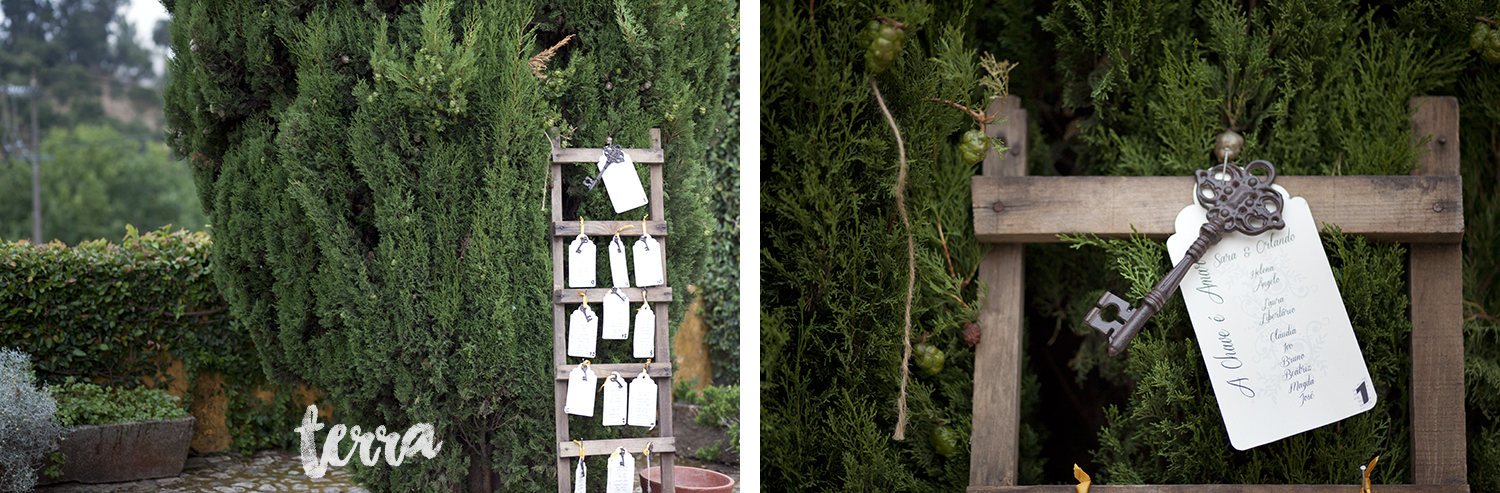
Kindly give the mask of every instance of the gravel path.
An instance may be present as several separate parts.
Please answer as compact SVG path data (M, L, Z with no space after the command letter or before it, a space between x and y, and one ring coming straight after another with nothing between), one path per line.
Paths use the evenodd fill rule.
M310 478L304 474L300 460L290 452L278 450L262 450L247 460L227 455L214 455L188 458L182 474L177 477L122 483L96 484L67 483L38 487L35 491L42 493L184 492L240 493L257 492L298 491L332 493L367 493L365 489L350 481L349 475L340 468L331 468L323 478Z
M248 460L235 455L213 455L188 458L182 474L176 477L121 483L97 484L65 483L38 487L34 490L39 493L94 493L187 492L225 493L278 492L367 493L367 490L352 482L350 476L341 468L331 468L323 478L310 478L303 473L300 459L289 450L261 450ZM716 463L696 461L688 458L679 458L678 465L709 468L729 475L737 480L734 491L739 492L739 473L737 467ZM637 468L644 468L644 461L636 461ZM641 492L639 482L634 491Z

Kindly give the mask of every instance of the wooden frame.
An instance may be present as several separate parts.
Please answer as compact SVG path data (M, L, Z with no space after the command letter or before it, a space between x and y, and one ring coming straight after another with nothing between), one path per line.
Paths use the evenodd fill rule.
M1092 232L1108 238L1130 235L1132 224L1145 235L1161 239L1171 234L1176 213L1190 203L1191 177L1027 177L1027 118L1016 96L992 103L989 112L1003 111L1007 120L987 129L1012 147L1002 155L992 150L983 163L982 174L971 179L975 236L993 245L978 272L991 289L978 318L986 334L976 349L970 492L1073 492L1073 485L1017 486L1021 340L1024 288L1023 242L1055 242L1060 233ZM1453 97L1418 97L1409 102L1414 109L1413 141L1426 137L1420 168L1408 176L1277 177L1277 183L1307 200L1317 220L1340 226L1343 231L1376 239L1409 243L1411 316L1413 464L1414 485L1379 485L1379 491L1467 493L1463 372L1460 241L1464 232L1459 164L1458 103ZM1094 485L1093 492L1279 492L1318 493L1359 490L1357 485Z
M564 249L568 240L579 235L578 221L562 221L563 163L597 163L603 149L560 149L554 141L552 149L551 184L554 336L555 412L557 444L558 493L570 493L572 489L571 461L579 456L579 449L569 435L568 415L564 412L568 373L577 365L569 365L566 353L566 305L581 303L580 290L599 301L608 288L567 289L564 282ZM654 364L647 374L655 380L666 379L666 385L658 384L658 437L603 440L582 440L586 455L609 455L622 446L632 453L641 453L649 443L654 453L660 455L662 488L668 492L675 491L675 440L673 436L671 382L671 362L668 308L673 298L670 286L644 288L656 314ZM662 172L664 157L659 129L653 128L650 132L652 147L648 149L624 149L634 162L648 165L650 174L649 207L650 220L643 227L659 242L662 265L666 265L666 257L668 229L664 213ZM612 236L619 227L629 224L638 226L619 232L623 236L641 236L642 221L589 221L585 227L590 236ZM633 376L640 367L639 363L591 364L597 374L627 370ZM625 290L630 302L641 302L641 287Z

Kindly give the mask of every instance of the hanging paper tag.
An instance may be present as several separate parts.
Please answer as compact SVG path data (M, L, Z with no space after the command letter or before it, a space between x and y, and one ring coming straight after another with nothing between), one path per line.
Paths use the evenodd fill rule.
M657 385L644 370L630 383L628 425L637 426L655 428L657 419Z
M634 460L632 455L621 446L608 460L606 488L606 493L632 493L634 488Z
M637 311L635 318L635 334L633 340L633 357L638 358L654 358L655 317L649 303L643 303L643 307Z
M628 339L630 335L630 323L629 302L622 291L618 289L612 289L605 297L603 303L603 323L602 338L610 340L621 340Z
M579 416L592 417L594 412L596 376L591 368L580 365L570 371L564 409L565 413Z
M584 235L579 235L568 247L569 287L596 287L596 248L590 238Z
M586 493L586 482L587 472L584 458L580 457L578 460L578 464L575 470L574 486L573 493Z
M618 288L623 288L630 287L628 272L629 265L627 259L625 243L617 233L612 239L608 246L610 267L612 278L612 286Z
M590 358L596 357L596 339L598 331L599 317L593 312L588 304L580 304L580 307L571 314L569 323L568 356Z
M649 235L644 235L633 245L634 265L636 280L636 285L641 287L664 285L663 265L659 243Z
M1218 244L1209 248L1180 285L1232 446L1241 451L1332 423L1372 409L1376 402L1375 390L1305 198L1291 198L1281 186L1273 186L1283 196L1285 229L1249 236L1239 233L1226 233ZM1174 264L1180 261L1206 221L1206 210L1193 204L1177 215L1176 232L1166 243Z
M626 425L628 402L628 388L623 377L616 372L612 372L611 377L606 379L603 385L602 421L604 426L617 426Z
M597 162L597 166L614 209L615 213L622 213L646 205L648 200L632 159L626 152L611 152L607 147ZM606 166L611 154L620 160Z

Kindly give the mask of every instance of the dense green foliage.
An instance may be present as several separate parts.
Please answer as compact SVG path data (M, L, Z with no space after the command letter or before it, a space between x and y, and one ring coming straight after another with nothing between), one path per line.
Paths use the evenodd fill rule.
M0 243L0 307L0 345L25 347L34 354L38 372L45 381L57 383L68 377L99 379L109 387L129 389L142 385L142 377L155 377L166 369L168 356L182 361L190 389L200 374L217 372L223 376L229 409L225 422L233 432L234 447L242 451L264 446L289 446L296 437L292 430L301 411L290 400L290 387L267 382L252 344L226 312L225 303L213 281L209 250L213 245L206 233L162 230L141 235L131 227L120 245L96 239L70 248L56 243L36 246L24 241ZM278 396L268 403L250 395L256 388L274 391Z
M101 125L80 125L69 129L54 129L42 143L43 153L51 158L40 166L42 177L44 237L75 245L83 241L116 237L129 223L150 231L170 224L181 229L204 230L208 223L199 206L188 167L168 158L166 147L158 142L125 138L114 127ZM15 240L31 237L31 171L29 162L18 159L0 161L0 238Z
M13 349L0 346L0 442L6 445L0 449L0 491L29 491L36 483L36 467L40 465L42 456L55 449L64 429L54 417L58 410L58 404L47 389L38 387L29 356Z
M737 84L739 56L737 49L730 61L730 87L722 103L729 116L717 141L709 148L707 161L708 207L712 225L707 232L710 236L702 290L704 321L707 326L704 338L709 347L714 382L720 385L730 385L739 383L740 361L739 239L740 231L739 93Z
M736 22L731 3L686 1L496 2L215 2L173 1L171 82L166 94L169 146L192 163L203 207L216 224L215 275L235 316L254 339L266 372L279 381L312 384L329 393L345 422L401 429L418 422L434 423L446 445L439 457L391 467L353 467L361 481L381 491L484 489L531 491L548 488L556 471L552 400L548 142L543 130L558 126L563 146L602 147L609 136L622 147L650 147L649 128L661 128L666 158L665 206L671 230L666 280L681 292L702 274L708 217L702 200L704 148L724 120L723 95ZM603 190L587 191L580 183L593 166L564 168L564 218L640 220L643 209L615 215ZM594 440L635 433L579 418L569 424L572 436ZM633 361L626 347L605 348L596 362ZM685 304L680 296L671 315L680 319Z
M164 390L139 388L131 389L105 387L68 377L65 381L50 388L58 404L56 418L64 426L98 425L123 422L179 419L186 416L186 412L179 404L179 398L168 394Z
M882 1L871 5L837 1L812 4L777 2L763 4L762 192L762 423L763 479L767 488L784 491L949 491L968 485L973 351L962 342L962 325L973 320L983 289L975 275L983 251L973 238L968 192L970 176L977 170L960 157L960 135L978 125L960 110L928 100L935 97L982 109L995 90L981 86L981 58L961 29L967 22L961 5ZM900 55L875 80L901 131L908 170L904 186L911 227L907 229L895 204L899 160L896 138L877 104L866 62L868 24L880 16L905 24ZM913 365L906 397L908 417L904 441L893 440L902 370L905 304L908 278L908 234L916 240L916 293L912 308L911 344L929 343L945 355L943 369L934 376L922 376ZM944 457L928 438L943 427L958 451Z

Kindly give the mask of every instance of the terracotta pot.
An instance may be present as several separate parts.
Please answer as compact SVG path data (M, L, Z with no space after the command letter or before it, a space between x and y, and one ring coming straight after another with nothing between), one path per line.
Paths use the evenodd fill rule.
M692 467L674 466L675 492L680 493L730 493L734 488L735 480L727 475L710 470ZM654 466L640 471L642 485L650 484L649 493L654 493L662 491L660 476L660 466Z

